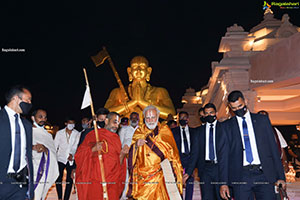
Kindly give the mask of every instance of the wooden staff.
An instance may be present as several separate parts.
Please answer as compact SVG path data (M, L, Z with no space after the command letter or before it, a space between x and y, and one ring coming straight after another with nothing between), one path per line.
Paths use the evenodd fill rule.
M107 187L105 176L104 165L102 157L102 154L100 150L98 150L98 156L100 168L102 181L103 193L103 198L104 200L108 200L108 196ZM90 90L90 103L91 111L93 118L94 131L95 131L96 140L97 144L99 142L98 129L97 127L96 118L93 105L91 94ZM83 68L84 73L86 82L86 85L89 87L88 77L87 76L86 70L87 69Z

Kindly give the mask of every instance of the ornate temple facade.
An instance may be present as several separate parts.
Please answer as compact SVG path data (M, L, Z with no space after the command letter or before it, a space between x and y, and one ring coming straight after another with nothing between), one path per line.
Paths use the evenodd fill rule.
M294 125L300 123L300 28L290 23L288 14L284 14L281 20L275 19L272 11L268 9L265 13L263 21L248 32L247 32L240 26L236 24L227 28L227 32L221 39L218 52L223 54L223 58L218 62L212 62L211 65L212 74L207 85L202 90L197 92L190 88L182 98L182 102L185 103L182 109L177 110L185 110L189 112L191 116L191 126L197 126L197 121L200 125L198 113L199 108L209 102L214 103L218 111L218 118L226 118L230 117L230 112L227 106L227 95L234 90L239 90L243 92L248 101L248 106L251 112L257 112L260 110L265 110L269 113L272 124L277 125Z

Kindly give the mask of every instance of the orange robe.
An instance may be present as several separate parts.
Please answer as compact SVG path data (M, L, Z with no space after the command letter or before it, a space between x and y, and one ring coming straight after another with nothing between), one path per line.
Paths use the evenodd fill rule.
M158 124L157 128L153 131L148 129L145 125L137 129L133 136L128 158L129 180L129 184L127 192L127 197L140 200L165 200L170 199L167 191L162 170L160 164L166 157L170 161L176 182L180 194L182 194L182 175L183 171L177 147L171 131L167 125L162 125ZM147 143L142 146L137 147L136 143L138 139L146 139Z
M76 185L78 193L78 200L96 200L103 199L103 192L101 175L98 157L98 153L91 150L96 143L95 131L91 131L85 138L83 142L79 147L75 155L75 159L77 167L76 170ZM107 130L103 128L98 130L99 140L101 141L105 140L107 143L108 149L106 149L106 145L103 145L103 149L104 151L108 150L108 152L102 155L104 166L105 176L107 184L108 196L109 200L118 200L123 191L126 174L126 162L125 158L122 164L120 164L121 143L118 135Z

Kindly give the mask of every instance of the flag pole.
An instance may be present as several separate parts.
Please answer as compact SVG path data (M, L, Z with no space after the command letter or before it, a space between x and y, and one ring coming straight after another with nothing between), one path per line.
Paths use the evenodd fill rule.
M107 48L103 46L103 50L107 53L108 57L108 60L114 74L116 78L120 88L123 93L125 97L125 99L123 103L125 108L126 113L129 113L130 110L129 109L127 103L129 100L129 98L123 84L122 83L122 82L115 67L109 54L106 49Z
M107 186L104 171L104 165L102 157L102 154L100 150L98 150L98 156L100 168L101 174L102 183L103 191L103 198L104 200L108 200ZM94 110L92 98L91 96L91 92L89 90L90 94L90 101L91 113L92 113L94 129L96 138L96 142L98 143L99 141L98 130L96 120L96 118ZM86 84L89 88L89 84L86 70L84 67L83 69L86 82Z

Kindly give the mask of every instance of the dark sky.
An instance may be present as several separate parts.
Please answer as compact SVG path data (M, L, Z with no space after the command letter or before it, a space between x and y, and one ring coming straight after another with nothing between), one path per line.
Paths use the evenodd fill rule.
M198 90L207 84L211 73L211 61L221 61L222 55L217 52L221 38L226 32L226 28L236 23L248 31L263 19L262 1L176 1L172 0L146 1L77 1L30 1L22 2L10 0L0 6L1 19L0 48L24 48L26 53L10 53L0 52L0 74L0 106L5 106L4 93L9 87L15 84L25 84L32 90L34 108L43 107L48 111L48 117L50 122L61 125L66 116L75 116L78 121L83 114L89 114L89 109L80 110L81 103L85 89L85 84L82 67L87 68L95 109L103 106L111 90L118 86L112 71L107 62L97 69L89 58L94 55L101 49L103 45L107 47L122 80L125 86L129 83L126 70L132 57L142 55L148 58L150 65L153 69L150 83L155 86L165 87L168 91L176 108L181 108L181 98L187 88L191 87ZM282 10L272 7L276 18L280 19L284 13L288 13L294 25L300 26L300 10Z

